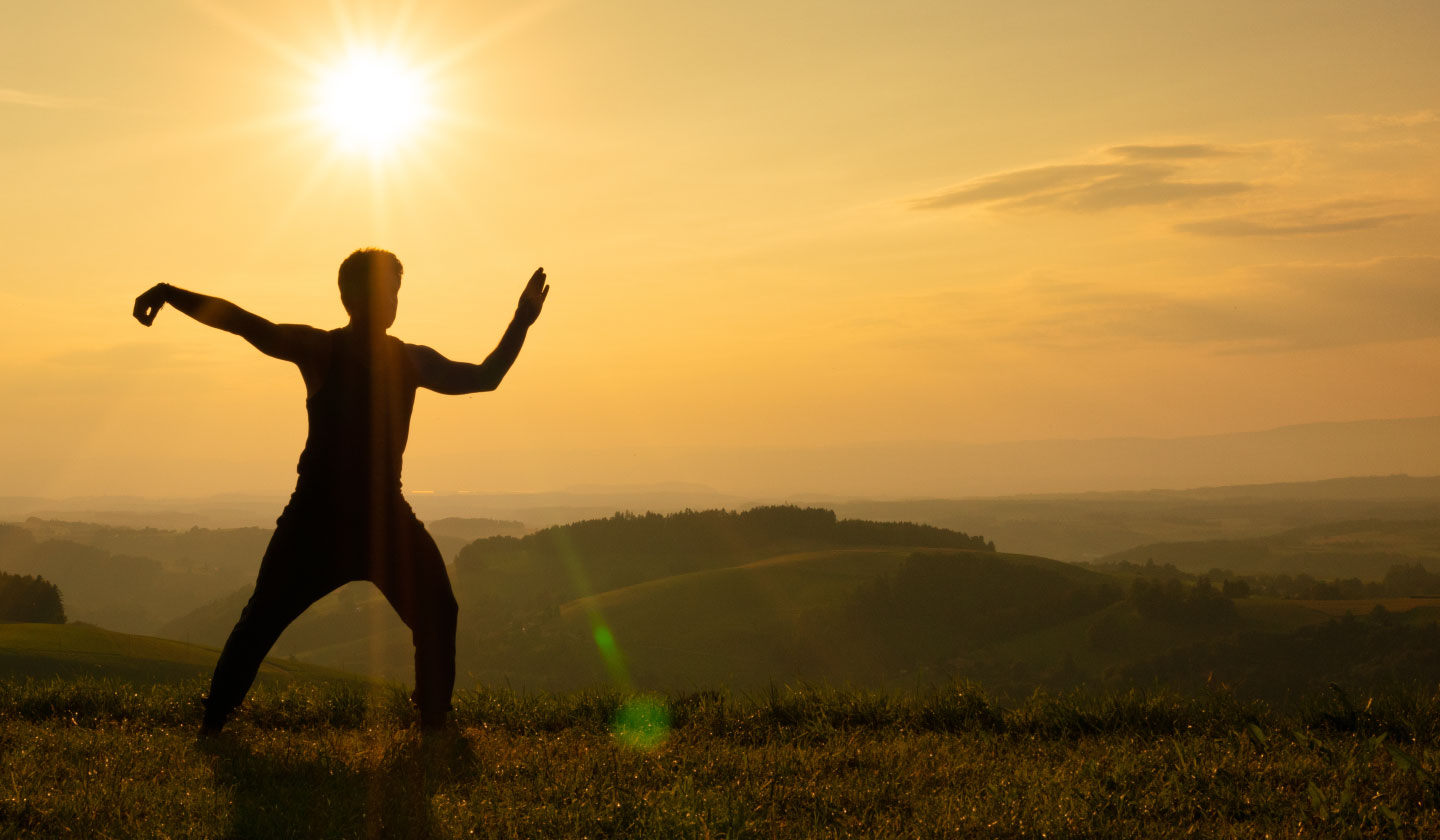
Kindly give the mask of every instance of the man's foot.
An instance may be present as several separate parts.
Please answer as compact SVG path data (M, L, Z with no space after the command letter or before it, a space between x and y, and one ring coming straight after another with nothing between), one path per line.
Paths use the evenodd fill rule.
M195 744L202 752L228 751L235 742L228 731L223 730L221 726L202 724L196 736Z
M198 739L203 740L212 739L220 737L226 722L226 718L213 715L207 709L198 734Z
M438 709L432 706L428 708L420 696L419 688L411 692L409 699L412 707L419 714L421 731L438 731L454 727L451 718L451 707L448 700L443 707Z
M448 777L466 777L474 772L478 759L474 746L455 723L437 727L422 727L420 731L420 754L429 771Z

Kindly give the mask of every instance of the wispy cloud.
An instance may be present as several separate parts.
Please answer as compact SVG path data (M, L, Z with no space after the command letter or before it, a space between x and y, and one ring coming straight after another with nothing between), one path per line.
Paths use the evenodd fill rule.
M1384 129L1409 128L1432 124L1440 123L1440 112L1435 109L1425 109L1410 112L1385 114L1338 114L1329 116L1343 131L1360 132Z
M967 204L982 203L1045 195L1056 191L1078 189L1106 178L1118 176L1124 172L1125 166L1117 164L1075 164L1037 167L982 177L935 195L916 200L912 205L918 209L940 209Z
M1111 147L1106 151L1110 154L1132 160L1176 160L1209 158L1231 156L1238 153L1234 150L1210 144L1173 144L1169 145L1124 145Z
M1126 207L1179 203L1217 196L1232 195L1252 189L1254 185L1244 181L1196 180L1181 161L1224 156L1235 153L1221 147L1202 144L1171 145L1132 145L1111 147L1106 154L1119 160L1095 163L1056 164L1009 171L976 178L946 190L910 201L913 209L936 210L968 205L986 205L1000 209L1055 208L1079 212L1096 212Z
M0 88L0 104L49 110L63 110L86 107L92 104L88 101L33 93L10 88Z
M1177 231L1217 237L1292 236L1304 236L1366 230L1414 217L1414 213L1400 212L1376 212L1383 204L1376 202L1347 201L1270 213L1255 213L1212 218L1183 223L1174 226Z

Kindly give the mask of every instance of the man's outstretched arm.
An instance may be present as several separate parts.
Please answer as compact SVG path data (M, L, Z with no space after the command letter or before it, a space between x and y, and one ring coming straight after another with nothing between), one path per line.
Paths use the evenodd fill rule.
M474 364L452 361L429 347L414 345L410 346L419 374L419 385L442 394L464 394L489 391L496 389L516 360L522 348L529 328L538 318L549 290L543 267L532 275L521 295L514 317L496 347L482 363Z
M223 299L190 291L161 282L136 298L133 315L142 325L150 326L161 308L167 304L205 325L238 335L266 354L281 359L297 361L304 349L301 331L310 332L309 328L292 325L277 325Z

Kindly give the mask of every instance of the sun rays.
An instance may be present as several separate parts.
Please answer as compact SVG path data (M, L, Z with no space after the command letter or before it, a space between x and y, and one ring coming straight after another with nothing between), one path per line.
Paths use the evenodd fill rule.
M272 69L263 73L274 90L274 109L188 136L160 139L165 147L239 144L262 150L236 172L238 178L259 179L267 169L300 166L303 171L264 213L266 230L257 243L263 247L335 187L352 190L342 182L365 184L372 238L386 238L397 212L412 213L424 204L418 197L440 198L446 216L467 221L479 217L472 197L457 190L447 174L457 160L475 161L474 149L498 128L455 89L475 85L474 65L483 49L539 20L560 4L550 0L537 0L456 41L439 24L426 27L413 4L401 4L393 18L383 23L358 16L341 3L331 3L327 40L285 38L254 23L233 8L208 0L189 0L194 8L275 59Z

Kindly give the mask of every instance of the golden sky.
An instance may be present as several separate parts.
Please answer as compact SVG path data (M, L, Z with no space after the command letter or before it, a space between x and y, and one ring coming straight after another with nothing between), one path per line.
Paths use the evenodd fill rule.
M476 362L494 346L529 272L543 264L555 289L519 363L496 394L419 400L406 486L421 489L548 489L581 479L585 454L648 447L697 448L1214 434L1309 422L1440 414L1440 61L1440 4L1408 2L726 2L273 2L57 0L9 5L0 37L0 221L7 256L0 302L9 317L0 337L0 494L286 492L304 436L303 387L295 369L167 310L148 331L128 317L134 295L159 280L225 297L276 322L344 323L333 276L348 251L367 244L394 249L407 266L395 335ZM386 50L425 77L433 114L382 159L343 149L313 114L317 79L355 49ZM665 477L613 471L614 483ZM780 489L823 490L779 475ZM487 456L509 466L484 475Z

